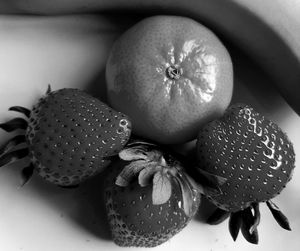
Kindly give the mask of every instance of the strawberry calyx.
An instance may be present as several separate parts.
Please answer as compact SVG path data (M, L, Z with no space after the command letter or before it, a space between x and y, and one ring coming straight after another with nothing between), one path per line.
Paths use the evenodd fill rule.
M0 167L4 166L8 164L17 160L22 159L29 156L29 152L27 140L25 134L21 134L13 137L0 148ZM17 112L24 115L25 119L20 117L14 118L4 123L0 123L0 128L7 132L11 132L19 130L27 131L29 124L28 120L30 117L32 112L30 109L20 106L12 106L7 110ZM20 187L24 186L30 180L33 175L35 167L31 162L30 164L22 169L21 174L21 182ZM48 85L47 90L44 96L48 95L52 92L50 84ZM18 149L14 150L15 147L19 147ZM23 148L21 147L22 145L26 145Z
M276 221L282 228L286 230L291 231L291 228L288 220L286 216L281 212L279 208L275 203L270 200L269 199L266 203L273 216Z
M256 202L251 204L250 206L242 210L237 211L233 212L228 211L218 208L210 215L206 222L211 225L215 225L219 224L229 218L229 222L228 224L230 233L234 241L236 240L240 230L245 239L249 242L253 244L258 244L258 227L260 223L261 216L260 214L259 203ZM266 203L274 218L279 225L284 229L289 231L291 230L289 222L286 216L281 212L279 208L275 203L270 200L269 199Z
M173 154L152 143L141 141L135 141L128 144L119 154L120 159L129 162L119 174L116 179L115 184L119 186L128 186L136 177L140 186L144 187L152 184L152 203L155 205L160 205L165 203L172 197L172 181L175 181L179 186L181 190L183 202L183 208L186 215L191 216L193 212L193 208L197 192L201 192L203 189L184 171L183 164L173 156Z

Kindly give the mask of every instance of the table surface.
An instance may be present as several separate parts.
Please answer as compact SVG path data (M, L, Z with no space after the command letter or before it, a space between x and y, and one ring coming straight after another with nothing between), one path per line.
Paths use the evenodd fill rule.
M65 87L75 87L84 89L101 98L105 99L104 71L107 54L112 43L121 33L137 20L130 18L123 20L116 20L112 18L99 16L81 16L64 18L18 17L0 16L0 117L2 122L16 115L6 109L13 105L21 105L29 107L44 93L49 82L54 89ZM0 168L0 250L11 251L53 251L70 251L123 250L111 241L102 203L97 187L102 178L98 176L76 189L62 189L46 183L36 176L25 186L20 189L20 168L26 160ZM203 222L213 207L204 199L198 214L184 230L169 241L153 250L183 250L187 248L191 251L260 250L280 251L284 248L288 250L297 250L300 244L300 182L299 159L297 155L296 166L293 178L282 193L274 201L288 217L292 228L291 232L281 229L273 219L265 204L260 206L262 218L259 228L259 245L248 244L240 235L235 243L231 238L226 221L216 226L210 226ZM296 154L300 155L300 118L292 111L272 85L272 81L250 60L236 49L230 47L235 73L235 87L232 103L241 102L250 104L280 125L294 144ZM0 145L12 136L0 131Z

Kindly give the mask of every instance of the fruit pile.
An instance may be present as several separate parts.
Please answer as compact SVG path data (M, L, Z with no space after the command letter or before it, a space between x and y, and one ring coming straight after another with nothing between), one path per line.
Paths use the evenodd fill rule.
M62 187L75 187L92 176L104 174L103 170L108 170L104 192L108 217L114 242L120 246L154 247L163 243L186 227L198 210L201 196L206 196L217 208L207 221L211 224L217 224L229 217L229 228L234 241L241 231L247 241L258 244L257 227L260 221L259 203L265 202L276 220L284 229L291 230L288 221L271 199L280 193L291 178L295 163L295 155L292 144L285 133L276 125L247 105L241 104L230 105L233 88L233 70L229 54L221 42L210 30L188 18L168 16L156 16L145 19L130 29L116 41L108 58L106 70L108 105L78 89L63 89L52 91L50 85L45 95L30 109L18 106L9 108L24 115L1 124L0 128L8 132L22 132L10 139L0 150L0 167L21 158L29 157L31 161L29 166L22 168L23 186L35 172L49 182ZM173 144L183 144L196 138L193 154L184 155L171 149Z

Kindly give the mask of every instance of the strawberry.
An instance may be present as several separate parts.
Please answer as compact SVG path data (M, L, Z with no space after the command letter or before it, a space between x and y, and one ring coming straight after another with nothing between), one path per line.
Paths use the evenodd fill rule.
M31 161L29 166L24 168L22 172L24 179L24 184L30 178L34 170L46 180L57 185L64 186L72 186L77 185L86 179L102 171L110 162L109 157L118 153L128 141L131 130L131 124L127 116L121 113L115 111L100 101L80 90L67 88L51 92L50 85L46 94L39 100L32 110L18 106L11 107L10 110L23 113L28 119L20 118L15 118L7 122L0 125L0 127L8 132L20 129L24 131L23 134L15 136L3 146L0 152L0 166L5 165L15 160L29 156ZM14 147L25 145L25 147L19 147L15 151Z
M194 181L183 171L183 163L171 153L154 144L138 141L134 141L126 146L119 154L120 159L114 162L114 170L107 179L105 192L107 212L114 242L120 246L153 247L162 244L183 229L190 221L196 212L200 201L198 189Z
M277 222L290 231L290 227L286 218L271 200L281 192L291 178L295 163L295 155L292 144L285 133L273 122L261 115L248 105L238 104L230 107L220 119L210 122L200 130L197 141L197 170L210 181L214 181L218 188L220 193L207 193L207 197L219 208L209 219L209 223L216 224L230 216L229 224L232 236L235 240L240 228L242 232L247 240L253 243L258 243L257 227L260 216L258 206L260 202L266 202Z

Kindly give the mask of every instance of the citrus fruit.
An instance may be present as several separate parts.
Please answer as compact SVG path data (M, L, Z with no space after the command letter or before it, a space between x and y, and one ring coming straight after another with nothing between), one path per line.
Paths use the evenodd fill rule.
M190 18L175 16L153 16L145 19L136 24L119 37L115 42L111 50L106 67L107 93L109 103L113 108L126 114L131 118L133 134L164 144L174 144L183 143L196 138L199 128L204 124L223 114L231 100L233 88L233 72L231 59L227 50L214 33L204 26Z

